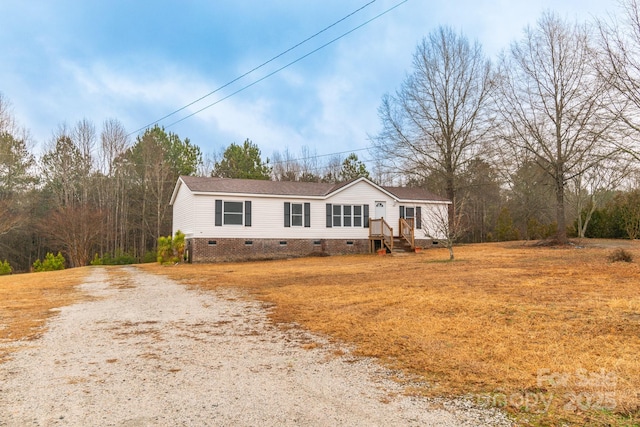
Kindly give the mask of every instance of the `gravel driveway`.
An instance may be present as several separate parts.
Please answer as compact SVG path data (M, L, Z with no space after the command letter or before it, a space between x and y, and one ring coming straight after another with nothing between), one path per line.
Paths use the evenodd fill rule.
M285 330L270 325L262 304L242 298L233 291L205 292L189 289L170 280L127 267L128 285L110 284L106 270L96 267L81 289L96 298L64 308L48 324L48 331L39 339L25 343L25 348L0 367L0 426L277 426L300 425L327 426L414 426L509 425L505 417L493 411L476 409L462 401L430 401L402 396L399 386L388 378L389 373L373 361L334 353L335 348L327 344L311 349L302 348L305 341L323 342L321 337L313 337L298 329Z

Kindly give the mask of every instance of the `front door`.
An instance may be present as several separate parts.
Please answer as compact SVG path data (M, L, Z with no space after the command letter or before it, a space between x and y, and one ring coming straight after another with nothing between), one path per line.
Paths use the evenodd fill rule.
M386 202L382 201L376 201L375 204L375 215L374 219L378 219L386 217Z

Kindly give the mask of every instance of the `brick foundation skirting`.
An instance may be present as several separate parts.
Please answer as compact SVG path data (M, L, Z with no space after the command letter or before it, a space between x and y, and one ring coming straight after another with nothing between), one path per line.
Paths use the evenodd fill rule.
M187 255L192 263L206 263L226 261L236 261L268 259L276 259L311 256L354 254L364 254L369 253L369 239L318 239L314 240L302 239L265 239L193 238L187 240Z
M445 247L444 243L437 241L439 240L427 239L415 239L415 246L424 248L428 248Z

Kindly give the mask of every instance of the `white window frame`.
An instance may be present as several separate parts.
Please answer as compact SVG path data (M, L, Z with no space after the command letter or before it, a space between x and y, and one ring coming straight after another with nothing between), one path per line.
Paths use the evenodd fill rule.
M293 227L303 227L304 225L304 204L302 203L291 203L290 206L290 226ZM294 211L296 206L298 206L300 210L300 214L294 213ZM296 220L294 219L299 219L299 224L296 224Z
M222 215L223 219L222 224L228 226L244 226L244 218L245 220L244 209L245 203L241 201L223 201L222 211ZM227 204L240 204L240 212L227 212ZM232 222L234 223L227 222L228 216L237 216L240 215L240 223Z
M364 221L363 214L364 210L363 205L332 204L332 227L349 227L364 228ZM359 208L359 214L356 214L356 208ZM358 224L355 223L357 219ZM336 213L339 211L340 214Z
M333 204L332 207L332 226L335 227L342 227L342 219L343 209L342 205L337 204Z
M363 212L364 210L362 205L353 205L352 208L352 212L353 216L352 221L352 226L355 227L363 227ZM356 215L356 208L359 209L360 213ZM356 220L358 220L359 224L356 224Z

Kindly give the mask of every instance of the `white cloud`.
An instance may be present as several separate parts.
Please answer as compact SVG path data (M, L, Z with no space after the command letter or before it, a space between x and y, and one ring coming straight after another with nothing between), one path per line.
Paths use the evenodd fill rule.
M49 8L50 19L43 27L31 28L33 37L18 45L27 29L18 27L11 35L16 43L0 71L1 89L13 103L20 122L29 129L39 142L44 142L60 122L72 123L86 117L99 127L105 118L118 118L131 132L191 102L266 60L358 7L362 3L330 1L321 7L293 5L285 1L278 3L278 14L285 10L294 14L290 16L267 16L274 6L229 5L222 9L234 17L250 9L249 21L193 39L181 39L172 46L169 31L159 42L148 29L157 27L157 22L141 20L135 33L139 44L121 51L115 48L117 35L87 32L87 25L80 26L62 11L55 17L56 8ZM536 3L520 1L477 2L469 0L437 3L415 0L406 3L386 15L260 83L167 129L189 138L206 153L249 138L259 145L264 155L287 148L295 153L304 145L322 154L366 147L368 134L375 134L379 126L377 111L382 94L396 91L411 68L412 55L418 42L439 25L449 25L480 41L491 57L519 36L527 23L533 24L545 7L585 19L612 7L599 0L542 0ZM334 37L396 4L399 0L379 0L339 27L270 64L253 75L199 102L161 123L167 125L223 97L295 59ZM186 14L181 19L194 22L205 32L206 23ZM231 32L235 37L222 40L211 37ZM86 5L78 20L94 8ZM30 16L26 5L21 15ZM231 50L242 45L248 50ZM92 41L91 35L97 36L101 41ZM307 9L315 11L311 17Z

